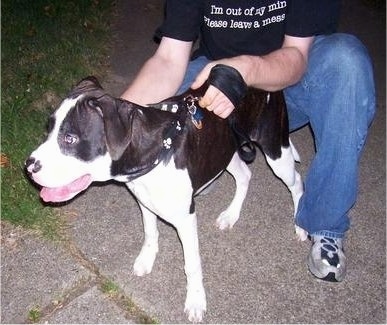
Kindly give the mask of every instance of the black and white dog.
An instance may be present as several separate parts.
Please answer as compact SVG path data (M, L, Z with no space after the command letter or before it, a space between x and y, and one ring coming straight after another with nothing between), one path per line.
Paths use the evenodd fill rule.
M137 199L141 209L145 234L144 244L134 264L134 273L139 276L150 273L158 250L157 216L172 224L176 228L183 247L187 285L185 311L190 321L200 322L206 309L206 296L202 281L202 272L197 231L197 220L193 198L226 170L235 178L236 186L235 196L226 210L217 218L216 223L219 229L231 228L238 219L248 188L251 173L245 161L240 158L251 151L240 149L250 140L260 147L273 171L286 184L292 195L295 212L303 190L301 178L294 168L298 155L289 140L287 114L282 92L270 93L250 88L234 112L232 123L198 107L198 99L204 94L208 84L196 90L190 89L183 94L151 107L143 107L130 102L112 97L105 92L94 77L90 77L81 81L70 93L50 118L48 138L26 160L26 169L32 180L41 186L40 197L47 202L60 202L67 201L86 189L95 181L101 182L113 179L119 182L124 182ZM301 240L306 238L306 232L296 226L296 231ZM242 141L244 134L248 141Z

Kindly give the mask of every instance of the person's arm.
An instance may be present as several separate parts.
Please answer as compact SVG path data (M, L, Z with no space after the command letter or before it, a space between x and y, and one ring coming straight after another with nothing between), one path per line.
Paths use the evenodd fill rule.
M122 98L141 105L145 105L158 102L168 97L173 96L178 89L184 77L191 53L192 46L192 42L187 42L173 39L167 37L163 37L154 55L148 59L126 91L120 96Z
M264 56L251 56L245 55L214 61L207 65L198 75L192 87L197 89L207 79L211 68L217 64L223 64L231 66L240 72L247 85L257 88L269 91L275 91L283 89L298 82L301 78L305 71L307 66L309 49L314 37L297 38L297 37L286 36L282 48ZM234 108L231 102L226 98L224 94L212 85L200 102L201 106L206 108L223 118L225 118L231 113Z

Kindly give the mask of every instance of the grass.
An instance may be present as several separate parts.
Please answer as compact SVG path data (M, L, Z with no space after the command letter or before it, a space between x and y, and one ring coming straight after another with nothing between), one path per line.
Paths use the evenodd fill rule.
M122 309L126 311L131 319L135 319L138 324L159 324L160 322L155 318L148 315L139 307L132 301L132 299L127 297L116 283L109 279L103 278L100 286L100 290L107 296L111 299L116 302L117 305L121 306Z
M54 109L53 104L59 102L76 82L88 75L102 75L107 69L107 59L109 27L108 23L113 0L79 0L73 1L51 0L4 0L2 4L1 75L2 79L1 110L1 219L26 227L37 229L47 235L53 235L60 224L58 210L45 205L40 201L37 189L28 181L24 171L24 161L44 138L48 116Z
M117 284L110 280L106 280L106 281L102 283L101 287L101 291L106 295L112 297L113 297L118 294L119 288Z
M33 308L29 310L28 315L28 320L33 323L38 323L41 317L41 312L40 308L36 306L36 307Z

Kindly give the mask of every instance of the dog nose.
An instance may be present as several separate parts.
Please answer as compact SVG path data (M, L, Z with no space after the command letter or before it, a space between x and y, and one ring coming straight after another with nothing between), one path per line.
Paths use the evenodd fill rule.
M26 168L29 173L36 173L40 171L42 167L42 166L39 160L34 159L36 158L30 157L26 160L25 164Z

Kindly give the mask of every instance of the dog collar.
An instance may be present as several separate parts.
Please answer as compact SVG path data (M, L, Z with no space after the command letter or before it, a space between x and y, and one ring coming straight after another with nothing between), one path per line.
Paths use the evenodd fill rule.
M203 126L202 122L204 115L202 109L197 102L201 99L190 94L179 101L168 101L168 100L158 103L149 105L149 106L165 111L176 113L183 108L186 108L191 117L191 120L197 129L201 129Z
M165 162L169 160L173 153L173 143L178 136L183 130L185 126L188 112L190 114L192 122L198 129L202 129L202 120L204 116L201 109L198 105L199 97L195 97L191 95L188 95L180 100L168 101L169 100L159 103L148 105L149 107L170 112L175 114L175 118L171 122L170 126L164 130L161 147L156 159L152 162L131 170L127 175L127 180L130 181L145 174L157 166L160 162L164 161Z

